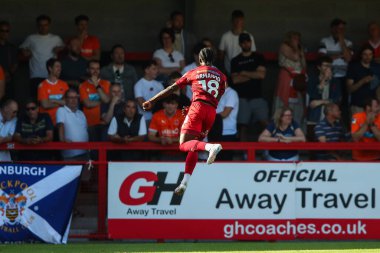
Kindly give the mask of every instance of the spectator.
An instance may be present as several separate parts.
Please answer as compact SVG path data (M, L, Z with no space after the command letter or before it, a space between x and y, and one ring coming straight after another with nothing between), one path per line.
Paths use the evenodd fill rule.
M107 104L101 104L102 121L106 124L108 125L113 117L118 116L123 114L125 100L122 93L122 88L120 84L118 83L113 83L110 88L110 96L111 94L110 102Z
M163 109L153 114L152 120L149 126L148 139L153 142L157 142L163 145L178 144L179 142L180 131L184 118L180 110L178 110L178 95L172 94L164 99L163 104ZM166 152L162 153L161 158L163 160L177 160L178 158L183 159L182 154L177 151L172 152Z
M190 106L190 99L185 95L187 90L185 86L184 88L179 88L172 92L176 95L178 96L177 103L178 101L178 109L182 110L185 106L186 107ZM183 76L181 74L177 72L173 72L169 77L168 85L169 84L170 85L174 83L180 78ZM158 101L155 105L154 110L153 108L152 113L154 113L162 109L163 109L163 101Z
M290 107L293 111L294 120L302 126L305 107L304 100L304 94L300 91L296 90L295 83L296 76L302 75L304 76L306 72L306 62L303 47L301 43L301 35L299 32L291 31L286 33L285 37L280 47L278 59L280 68L275 96L274 107L274 111L283 107Z
M22 50L23 56L29 59L30 79L30 92L31 96L35 98L37 94L37 90L39 85L44 79L48 77L48 72L45 67L48 60L56 57L59 52L63 50L64 44L62 40L59 36L49 33L51 22L51 18L45 15L41 15L36 18L38 33L36 34L29 35L26 39L20 46Z
M255 42L253 36L244 29L244 15L243 11L239 10L234 10L231 15L232 29L222 35L221 40L219 46L219 59L221 63L224 67L227 73L230 74L231 72L231 60L235 57L241 52L241 48L239 44L239 35L244 32L249 34L251 41L251 51L256 51L256 47Z
M252 51L251 52L252 45L251 36L247 33L241 33L239 36L239 42L242 52L232 59L231 64L231 76L233 85L232 86L236 91L239 97L239 104L238 123L240 126L240 141L248 141L248 127L251 121L260 122L260 133L266 125L268 120L268 105L262 95L261 81L266 77L266 71L265 62L263 56Z
M192 59L191 51L194 46L196 42L196 38L194 34L185 29L184 28L184 15L182 12L178 11L173 11L170 16L170 28L172 28L174 32L175 37L174 44L173 46L175 50L179 52L185 57L186 61L186 62L190 62Z
M293 112L291 108L287 107L284 107L279 109L275 112L273 121L271 122L261 134L259 138L259 142L281 142L285 143L298 142L305 142L305 138L304 134L296 121L293 120ZM299 161L299 156L298 151L294 150L274 150L268 152L267 156L267 160L272 161Z
M163 85L159 82L154 79L157 77L158 70L156 61L151 61L143 65L144 72L144 76L136 83L134 87L134 91L135 97L138 103L138 109L140 114L144 115L144 117L147 122L147 127L152 117L152 112L148 111L144 111L142 108L142 104L149 99L164 89Z
M0 21L0 66L2 66L5 73L5 85L6 89L5 93L7 97L13 97L15 91L12 82L12 78L17 68L17 47L10 42L9 40L11 28L10 23L6 21Z
M67 83L59 79L61 71L61 64L59 60L51 58L46 63L46 67L49 74L48 78L42 81L38 88L38 100L41 106L39 111L42 113L48 113L54 125L56 124L56 113L59 107L65 105L65 101L63 98L63 96L68 89Z
M133 142L143 141L147 134L147 130L145 120L143 116L137 112L137 105L135 101L129 98L124 104L123 110L123 114L117 115L113 117L108 129L108 133L109 139L113 142L117 143L126 144ZM123 150L124 151L113 152L113 159L116 160L142 160L142 153L137 151Z
M68 54L62 58L61 62L62 66L62 70L61 79L67 82L69 86L78 90L80 83L86 80L87 62L80 54L81 53L80 42L79 38L72 38L68 45Z
M125 63L125 50L123 46L119 44L114 45L111 51L111 57L112 61L109 65L102 68L100 74L103 79L107 80L112 83L117 83L121 84L123 95L125 100L130 99L134 99L134 93L133 89L134 85L138 80L136 71L133 66L129 65L130 64Z
M347 78L346 83L348 92L351 96L351 115L363 111L363 98L369 97L376 94L379 99L380 95L380 81L379 74L380 65L374 62L373 61L373 48L367 45L363 47L360 51L360 62L352 62L349 66L347 74Z
M193 49L193 59L194 61L190 64L185 66L181 73L183 75L187 72L199 66L199 54L201 50L205 47L206 47L203 43L199 43L195 45ZM187 97L191 100L192 98L192 94L191 87L189 86L187 86L185 92Z
M42 143L51 142L53 139L53 135L54 127L50 117L47 113L38 113L38 106L37 102L33 99L28 99L25 104L25 112L23 116L19 118L16 125L16 129L14 135L14 141L24 144L34 145ZM18 152L18 159L25 161L38 161L51 160L52 154L47 151L38 152L34 151L25 151Z
M364 111L354 114L352 119L351 126L351 130L352 138L354 142L360 142L371 143L380 141L380 124L379 103L376 98L368 98L364 100L363 107ZM380 159L380 152L375 150L353 150L352 155L353 159L359 161L371 161Z
M238 93L227 84L225 92L221 98L217 107L216 113L220 115L222 119L222 134L219 140L220 141L230 142L234 142L238 141L237 134L237 121L239 109L239 100ZM233 158L234 151L225 151L219 154L220 160L227 160L231 161Z
M310 75L308 83L308 91L309 103L307 113L308 113L307 124L307 136L309 141L315 140L314 133L314 128L317 123L324 118L324 109L326 104L333 102L339 105L341 101L341 91L339 86L335 83L333 83L332 74L332 59L327 56L321 56L317 62L317 75Z
M85 15L80 15L76 17L75 18L75 24L77 28L78 35L77 36L80 41L81 47L81 56L85 58L88 61L94 60L98 61L100 60L100 56L101 50L99 39L95 36L91 35L89 35L88 31L89 17Z
M159 75L159 79L165 83L168 77L171 73L176 71L179 72L185 67L185 61L183 55L179 51L175 50L173 45L175 38L174 31L168 28L164 28L159 32L159 37L161 44L162 48L156 50L153 54L153 58L157 63Z
M83 112L78 109L79 101L79 97L77 91L73 89L66 90L64 97L66 103L64 106L59 108L57 112L57 123L59 134L59 140L62 142L88 142L89 140L87 129L87 123L86 118ZM87 150L63 150L62 153L63 159L66 161L84 161L89 160L89 156Z
M82 83L79 88L80 99L83 104L83 111L86 117L89 128L90 141L98 141L101 139L103 130L103 123L101 120L101 104L103 103L107 104L110 100L109 94L110 92L110 82L106 80L99 78L100 72L100 63L96 60L91 60L88 64L89 79Z
M12 141L13 135L15 131L17 120L18 106L17 102L11 99L5 101L1 107L0 112L0 144ZM11 156L9 151L0 151L0 161L12 161Z
M369 38L364 45L368 45L372 47L374 52L374 59L376 63L380 63L380 25L376 22L375 21L371 21L368 25L368 30Z
M349 117L348 102L348 95L345 83L345 78L346 76L348 63L351 61L352 55L352 48L353 46L351 41L345 39L345 34L346 22L338 18L334 18L330 24L330 28L331 36L323 38L320 43L319 54L326 55L333 59L332 66L333 78L337 80L333 80L333 82L340 86L342 97L342 102L341 106L342 110L342 115L344 122L348 122Z
M324 142L322 143L331 142L336 142L345 141L347 138L343 126L340 121L341 117L341 112L338 105L334 103L329 103L324 106L324 113L325 117L316 124L315 129L315 136L318 142ZM330 151L326 152L321 151L316 154L316 160L326 160L330 161L337 160L342 160L341 156L338 152L334 151Z
M162 143L160 144L164 145L178 143L179 139L180 128L181 128L184 118L180 110L178 110L178 95L172 94L163 100L163 109L155 113L154 114L150 123L148 136L150 141Z

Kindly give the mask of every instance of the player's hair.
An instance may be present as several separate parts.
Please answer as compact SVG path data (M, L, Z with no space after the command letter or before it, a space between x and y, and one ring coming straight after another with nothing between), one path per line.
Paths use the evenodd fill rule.
M48 15L42 14L43 15L39 15L36 19L36 21L37 25L40 21L44 20L46 20L50 23L51 23L51 19Z
M60 62L58 59L54 58L49 58L51 59L47 60L46 64L46 68L49 74L50 74L50 72L49 68L52 68L56 62Z
M204 48L200 51L199 55L199 59L203 61L207 66L212 66L215 59L214 52L211 48Z
M75 21L75 25L78 25L80 21L87 21L87 22L89 21L89 17L86 15L81 14L81 15L76 16L74 20Z

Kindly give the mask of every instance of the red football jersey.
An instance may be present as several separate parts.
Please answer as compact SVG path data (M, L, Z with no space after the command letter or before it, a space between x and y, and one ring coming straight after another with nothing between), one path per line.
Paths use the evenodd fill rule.
M176 83L181 89L186 85L190 85L193 93L192 101L200 100L204 100L209 102L216 107L221 97L224 93L227 80L226 76L219 70L213 66L201 66L189 71L178 80L177 79Z

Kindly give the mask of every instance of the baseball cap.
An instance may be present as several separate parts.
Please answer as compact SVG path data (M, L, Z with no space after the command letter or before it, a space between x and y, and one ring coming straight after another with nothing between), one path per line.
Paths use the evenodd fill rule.
M346 22L343 20L339 18L336 18L332 20L330 24L330 27L338 26L338 25L342 24L346 25Z
M247 33L241 33L239 36L239 43L241 43L245 41L251 41L251 38L249 34Z

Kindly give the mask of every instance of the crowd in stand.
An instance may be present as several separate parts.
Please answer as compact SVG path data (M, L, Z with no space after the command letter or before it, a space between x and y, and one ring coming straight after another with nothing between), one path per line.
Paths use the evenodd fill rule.
M334 142L344 141L373 142L380 140L380 26L375 21L368 24L369 37L363 42L353 43L345 37L346 22L338 18L331 21L329 36L320 40L319 58L315 70L308 68L300 33L295 31L287 32L279 48L278 58L279 72L272 106L264 99L262 83L266 76L266 62L252 34L245 30L243 12L235 9L231 15L231 29L222 35L217 49L208 37L198 41L195 35L184 28L184 14L176 11L171 14L170 21L159 33L160 48L154 51L152 60L143 64L143 76L139 78L133 66L125 62L125 48L120 44L115 44L111 50L111 64L104 66L100 65L101 46L99 38L89 34L89 17L81 14L74 19L78 34L64 40L50 32L51 18L45 14L36 17L37 33L28 36L18 48L9 41L11 26L7 21L0 21L0 98L2 102L0 117L0 143L14 141L31 145L54 141L70 142L109 141L122 144L138 141L156 142L165 145L177 143L184 116L180 109L189 105L192 97L191 87L187 87L157 104L152 112L142 111L142 103L176 81L183 74L199 65L198 54L203 47L212 47L218 54L218 60L215 64L229 77L229 84L217 108L218 115L213 128L209 135L209 141L248 141L254 124L259 128L261 133L256 140L264 142L303 142L307 141ZM29 61L30 83L25 85L25 91L14 91L13 82L20 57ZM290 161L299 160L298 151L285 150L265 152L266 159L274 161ZM21 151L13 159L30 161L56 159L57 153ZM109 155L113 160L132 160L147 159L140 152L116 151ZM90 156L86 150L65 150L59 156L65 160L88 160ZM380 152L356 151L352 155L353 159L367 161L380 159ZM318 152L314 158L322 160L338 160L342 158L338 152ZM16 101L12 99L15 92L28 92L31 97L25 101ZM180 153L161 153L161 159L183 159ZM12 159L8 151L0 151L0 161L8 161ZM233 152L222 152L221 160L231 160L234 156ZM270 107L273 111L271 118Z

